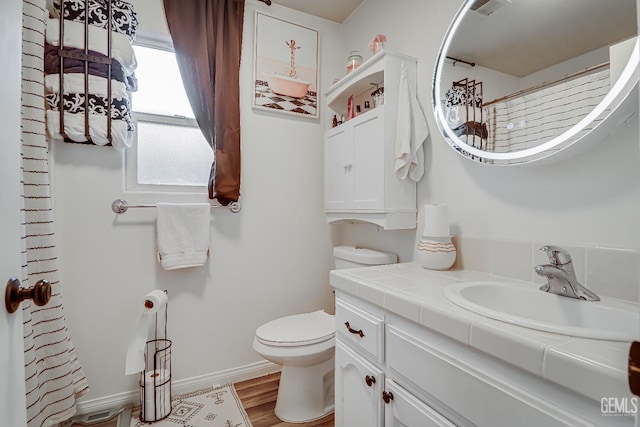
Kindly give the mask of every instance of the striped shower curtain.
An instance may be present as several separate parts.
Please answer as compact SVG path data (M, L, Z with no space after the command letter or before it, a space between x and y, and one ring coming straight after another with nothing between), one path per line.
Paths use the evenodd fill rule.
M51 426L70 418L75 412L76 398L89 389L69 336L63 310L57 262L48 169L48 147L45 132L44 91L44 33L47 16L46 0L23 0L22 90L22 126L23 212L23 261L22 286L31 286L41 279L48 280L52 286L52 298L45 307L38 307L28 301L23 302L26 392L28 426Z
M535 147L542 141L547 141L573 127L598 105L610 90L610 74L608 69L596 72L500 102L485 106L484 113L489 131L488 144L496 152L511 152ZM600 117L592 122L577 135L581 136L595 127L603 119Z

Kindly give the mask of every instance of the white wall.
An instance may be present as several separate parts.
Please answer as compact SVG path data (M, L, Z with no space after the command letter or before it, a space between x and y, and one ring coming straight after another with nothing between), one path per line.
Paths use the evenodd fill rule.
M432 134L426 145L426 173L418 188L418 204L448 202L454 235L484 239L510 239L526 241L541 240L581 245L636 249L640 247L640 226L637 219L640 215L640 186L638 160L638 125L637 116L596 147L580 155L547 166L515 167L491 167L466 160L452 150L438 133L432 109L431 82L440 43L462 0L405 0L399 8L398 3L381 0L367 0L345 23L342 56L354 48L365 52L368 41L377 33L387 34L387 48L401 51L418 58L418 97L426 113ZM343 243L364 245L398 252L404 261L413 260L416 237L422 230L422 224L414 231L380 231L375 226L355 224L343 227Z
M284 315L320 309L334 310L328 276L332 264L332 234L323 214L322 160L323 150L320 121L255 112L251 110L254 18L255 7L270 14L319 30L322 62L329 64L337 42L337 24L275 6L268 8L262 3L247 1L241 74L242 165L241 212L235 215L223 208L212 212L211 259L205 267L171 271L162 271L156 260L154 209L133 209L118 217L110 208L113 199L124 198L130 203L154 203L160 201L206 201L206 194L178 197L160 194L144 195L123 192L123 155L109 148L54 142L53 149L54 196L66 314L70 332L91 387L84 401L136 390L136 376L124 377L124 363L130 330L140 312L142 296L154 288L167 289L169 293L169 336L173 341L173 379L182 380L244 366L262 360L251 348L255 329L264 322ZM161 0L134 0L143 32L166 33ZM323 72L321 86L325 88L331 83Z

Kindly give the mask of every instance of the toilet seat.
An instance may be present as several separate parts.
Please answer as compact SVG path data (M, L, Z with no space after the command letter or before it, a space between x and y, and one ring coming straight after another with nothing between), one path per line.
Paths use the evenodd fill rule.
M270 321L259 327L256 331L256 339L261 343L266 345L286 347L310 345L326 341L332 339L335 335L335 329L334 316L327 313L321 310L315 312L293 315L284 317Z

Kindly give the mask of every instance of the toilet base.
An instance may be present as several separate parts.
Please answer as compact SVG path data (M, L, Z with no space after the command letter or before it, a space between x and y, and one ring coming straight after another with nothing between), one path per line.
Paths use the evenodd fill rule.
M333 412L335 407L334 394L334 357L330 359L315 366L300 367L283 365L275 410L275 415L284 422L295 423L302 423L317 420Z

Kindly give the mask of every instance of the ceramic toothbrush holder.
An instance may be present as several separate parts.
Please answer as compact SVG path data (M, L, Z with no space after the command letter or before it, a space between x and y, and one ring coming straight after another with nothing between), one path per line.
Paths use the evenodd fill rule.
M446 270L453 266L456 258L457 252L452 240L451 236L446 237L422 236L417 246L419 262L424 268L434 270Z

